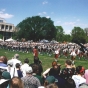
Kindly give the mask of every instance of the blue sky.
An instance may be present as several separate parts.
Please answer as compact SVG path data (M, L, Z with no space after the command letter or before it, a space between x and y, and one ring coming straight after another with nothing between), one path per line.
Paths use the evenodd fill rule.
M36 16L38 15L42 17L51 18L51 19L54 23L55 26L62 26L66 34L69 34L74 27L80 27L84 29L84 28L88 28L88 0L0 0L0 16L1 18L5 18L5 19L7 23L11 23L15 25L15 26L24 19L28 17Z

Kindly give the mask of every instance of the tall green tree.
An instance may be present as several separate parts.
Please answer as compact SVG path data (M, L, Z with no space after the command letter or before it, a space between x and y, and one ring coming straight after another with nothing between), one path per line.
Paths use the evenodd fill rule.
M86 39L86 35L83 29L79 27L74 27L72 30L71 34L72 38L72 42L77 41L81 43L85 43L86 41L85 37Z
M72 38L70 34L64 34L64 41L69 42L71 42Z
M86 34L87 37L88 35L88 28L85 28L84 31Z
M56 26L57 31L56 40L60 42L63 42L64 40L64 31L62 27L63 26Z
M52 20L49 18L37 16L32 16L34 17L29 17L24 20L17 25L17 29L18 27L20 29L17 34L19 34L17 36L19 39L24 38L27 40L31 40L38 41L40 39L41 40L42 39L46 39L51 40L56 37L56 34L57 32Z
M84 31L86 35L86 41L88 44L88 28L85 28Z

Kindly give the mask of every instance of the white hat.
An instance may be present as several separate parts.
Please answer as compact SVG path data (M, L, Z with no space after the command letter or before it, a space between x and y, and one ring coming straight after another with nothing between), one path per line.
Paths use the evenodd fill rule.
M30 66L26 68L26 73L32 73L33 72L32 67L30 67Z

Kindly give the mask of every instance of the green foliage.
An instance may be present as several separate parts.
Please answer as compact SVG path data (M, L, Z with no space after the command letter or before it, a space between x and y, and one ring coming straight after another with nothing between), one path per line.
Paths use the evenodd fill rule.
M54 38L55 38L56 34L56 29L53 24L53 22L49 17L49 19L45 17L36 16L34 17L29 18L31 17L29 17L24 20L17 25L18 29L19 27L20 29L18 32L17 36L19 39L24 38L27 40L32 40L37 41L42 39L46 39L51 40Z
M0 35L1 40L3 37L2 32Z
M76 40L82 43L85 43L86 41L86 35L83 29L79 27L74 27L71 34L72 38L72 41Z
M86 28L83 30L82 28L78 27L74 27L71 32L71 34L65 34L64 30L62 26L56 26L55 28L53 21L49 18L37 16L32 16L34 17L28 17L19 23L18 24L16 27L18 29L18 33L17 31L13 33L13 37L14 39L18 39L21 40L23 38L27 39L25 40L29 40L38 41L44 39L50 40L54 39L59 42L67 41L68 42L74 42L75 39L82 43L87 43L88 41L88 28Z
M64 41L69 42L71 42L72 38L70 34L64 34Z
M64 40L64 31L62 27L63 26L56 26L57 31L56 40L60 42L63 42Z

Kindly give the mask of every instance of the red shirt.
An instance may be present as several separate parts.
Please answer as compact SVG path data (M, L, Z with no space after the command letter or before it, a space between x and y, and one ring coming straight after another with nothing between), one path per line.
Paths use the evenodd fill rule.
M38 57L38 51L39 50L35 49L33 51L34 56Z

